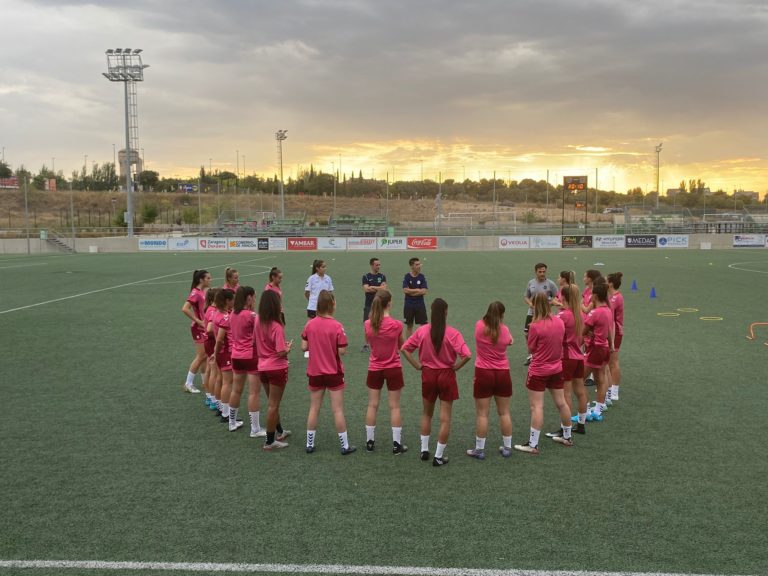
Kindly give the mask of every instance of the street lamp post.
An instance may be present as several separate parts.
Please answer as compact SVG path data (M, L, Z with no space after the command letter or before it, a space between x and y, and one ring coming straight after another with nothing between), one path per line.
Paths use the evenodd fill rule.
M138 122L135 109L135 83L143 81L143 70L149 66L142 63L141 53L143 49L117 48L106 50L108 72L102 74L111 82L124 82L125 116L125 178L127 202L127 225L128 237L133 237L133 204L131 174L130 168L132 155L131 144L131 127L130 116L131 98L129 94L129 87L134 97L133 102L135 124L134 133L137 140Z
M659 207L660 189L660 152L661 154L663 144L659 143L655 148L657 156L656 186L657 196L656 201L656 205L657 211Z
M284 194L283 171L283 164L282 143L287 137L287 130L278 130L275 135L278 147L278 153L280 172L280 181L279 185L281 204L281 219L285 219L285 201Z

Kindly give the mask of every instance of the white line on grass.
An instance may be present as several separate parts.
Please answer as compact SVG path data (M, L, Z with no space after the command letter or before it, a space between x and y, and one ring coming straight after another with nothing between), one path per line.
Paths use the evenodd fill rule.
M72 299L106 291L112 290L162 279L185 274L190 274L194 270L187 270L180 272L174 273L136 281L89 291L46 301L6 310L0 311L0 315L14 312L49 304ZM221 265L211 266L210 269L257 261L269 259L276 257L272 256L271 257L259 258L253 259Z
M4 266L0 266L0 269L4 269L19 268L25 267L40 266L49 264L46 262L40 262L42 263L35 263L23 264Z
M749 269L751 268L741 268L738 266L749 264L764 264L768 263L768 261L748 261L746 262L739 262L731 264L728 267L735 270L744 271L763 274L768 274L768 271Z
M423 567L328 564L260 564L137 562L83 561L23 560L0 560L0 568L46 569L112 570L135 571L176 571L216 573L221 572L256 573L348 574L365 576L374 575L403 576L715 576L675 573L576 571L567 571L500 569L445 568Z

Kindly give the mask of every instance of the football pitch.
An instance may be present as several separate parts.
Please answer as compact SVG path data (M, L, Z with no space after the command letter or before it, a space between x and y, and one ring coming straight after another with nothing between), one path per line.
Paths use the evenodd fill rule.
M128 574L248 572L261 573L441 574L494 574L604 573L767 574L768 451L763 438L768 400L768 327L760 328L754 341L745 339L750 322L768 322L762 303L768 274L768 251L661 250L377 253L394 294L393 315L401 317L401 283L410 256L420 256L430 289L428 300L440 296L448 302L448 322L462 332L474 352L473 327L492 300L502 300L515 342L509 351L514 389L512 408L514 444L527 441L530 415L524 385L523 292L537 261L547 262L551 279L564 269L575 269L579 281L587 268L623 272L626 309L621 400L568 449L542 438L539 457L516 453L506 460L495 451L501 440L497 418L491 413L486 459L478 462L463 455L474 443L473 363L459 373L460 400L455 401L446 468L419 461L420 374L404 365L403 436L411 451L393 457L386 398L379 409L376 452L364 451L367 355L362 354L362 276L368 269L369 253L200 253L0 257L3 416L0 420L0 574ZM180 313L195 268L209 269L220 287L226 265L239 269L241 284L262 288L272 265L282 268L287 337L297 341L306 318L303 288L314 257L325 258L336 289L337 316L347 330L345 414L355 455L341 457L327 398L321 413L316 454L303 452L307 411L306 362L295 346L281 412L284 426L293 431L289 448L278 453L261 452L262 439L249 439L246 427L232 434L203 405L203 395L182 394L182 384L193 352L187 319ZM544 432L557 428L557 411L547 398ZM431 447L434 451L438 418L434 419ZM262 398L262 423L266 422L266 400Z

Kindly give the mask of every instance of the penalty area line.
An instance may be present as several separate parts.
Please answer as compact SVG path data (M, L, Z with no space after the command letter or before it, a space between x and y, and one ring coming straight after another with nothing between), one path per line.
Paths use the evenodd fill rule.
M55 303L98 293L136 285L166 278L192 273L195 270L187 270L179 272L155 277L103 288L98 289L32 304L15 308L0 311L0 315L28 309L49 304ZM210 269L218 268L274 258L272 257L256 258L227 264L211 266Z
M0 560L0 568L31 569L115 570L128 571L176 571L218 573L222 572L255 574L264 573L337 574L345 574L365 576L379 575L398 576L715 576L717 575L646 572L625 572L542 570L455 568L329 564L298 564L192 563L109 561L37 560Z

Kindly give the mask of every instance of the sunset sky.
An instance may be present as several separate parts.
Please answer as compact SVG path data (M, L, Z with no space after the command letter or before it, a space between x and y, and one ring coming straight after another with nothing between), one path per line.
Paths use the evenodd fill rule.
M310 0L77 2L0 0L0 143L11 166L23 164L35 171L52 162L68 176L85 162L112 162L112 145L124 146L123 88L104 79L106 48L142 48L147 70L139 91L140 141L148 168L166 176L196 174L201 165L235 172L237 164L248 173L272 175L277 169L275 130L288 129L283 155L286 178L304 166L330 172L333 167L370 176L406 179L444 178L521 178L561 180L564 175L588 174L592 186L597 168L600 189L655 188L656 145L661 142L661 189L676 187L681 179L701 178L713 189L768 191L768 5L762 1L736 0L485 0Z

